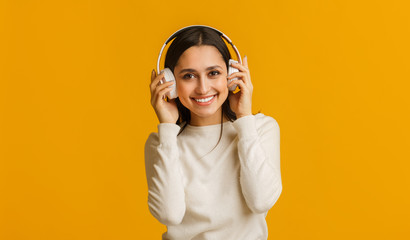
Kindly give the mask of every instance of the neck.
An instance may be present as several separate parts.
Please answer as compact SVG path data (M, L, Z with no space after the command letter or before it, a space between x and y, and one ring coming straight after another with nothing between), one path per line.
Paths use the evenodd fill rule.
M191 119L189 124L193 126L203 126L219 124L219 123L228 121L224 113L222 116L222 109L220 108L215 114L209 117L201 117L196 115L191 112Z

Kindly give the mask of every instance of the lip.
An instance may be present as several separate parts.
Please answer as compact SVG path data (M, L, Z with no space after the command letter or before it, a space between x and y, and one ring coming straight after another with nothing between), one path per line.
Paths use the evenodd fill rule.
M191 100L198 105L202 106L206 106L212 104L214 102L217 95L218 94L213 94L215 95L210 95L198 97L191 97ZM194 99L201 99L210 98L208 97L213 97L210 101L206 102L198 102Z
M200 96L196 97L192 97L190 98L198 99L202 99L211 97L216 95L217 94L211 94L213 95Z

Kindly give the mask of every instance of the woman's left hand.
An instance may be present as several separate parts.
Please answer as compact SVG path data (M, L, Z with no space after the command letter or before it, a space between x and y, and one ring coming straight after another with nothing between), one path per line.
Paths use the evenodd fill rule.
M243 59L243 65L239 63L235 64L235 63L231 65L239 70L239 71L228 76L228 81L236 77L238 79L233 81L228 84L228 88L235 84L239 87L240 91L235 93L231 92L229 94L230 107L236 114L237 118L253 114L252 113L252 97L253 87L248 66L247 55Z

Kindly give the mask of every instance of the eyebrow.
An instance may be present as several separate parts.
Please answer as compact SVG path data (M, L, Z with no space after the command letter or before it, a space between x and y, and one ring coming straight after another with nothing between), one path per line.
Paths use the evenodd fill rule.
M179 73L179 74L187 72L194 72L197 70L188 68L186 69L182 69ZM214 66L207 67L205 70L207 71L218 68L222 69L222 67L218 65L214 65Z

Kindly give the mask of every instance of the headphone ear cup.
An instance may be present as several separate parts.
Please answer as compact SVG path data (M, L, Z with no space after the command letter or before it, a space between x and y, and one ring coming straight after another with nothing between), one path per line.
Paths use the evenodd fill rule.
M239 71L238 69L231 66L232 63L237 63L239 62L232 59L229 60L228 76L229 76L234 73ZM235 84L228 89L231 91L235 91L236 87L237 89L237 84ZM228 80L228 84L234 80L236 80L239 78L235 78Z
M167 97L171 99L173 99L177 97L176 83L175 78L172 72L169 68L166 68L160 72L163 73L164 71L164 78L165 82L174 82L174 84L170 86L172 89L171 91L167 93Z

